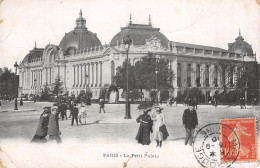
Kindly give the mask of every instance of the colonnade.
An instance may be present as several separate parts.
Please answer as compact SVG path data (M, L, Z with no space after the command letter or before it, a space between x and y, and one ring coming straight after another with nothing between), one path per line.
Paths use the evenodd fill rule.
M31 88L39 87L43 85L43 79L42 81L43 74L43 70L41 69L37 70L32 70L31 73ZM24 77L24 76L25 75L21 76ZM22 81L24 80L23 78Z
M88 87L97 87L101 86L102 82L103 82L102 79L103 72L102 65L104 63L100 62L94 62L90 63L82 64L77 64L73 65L73 87L86 87L84 86L88 85Z
M223 66L215 64L204 63L184 62L179 62L177 65L177 83L178 87L224 87L224 85L228 87L234 87L238 75L241 75L241 67L240 67L236 65L230 65L223 68Z

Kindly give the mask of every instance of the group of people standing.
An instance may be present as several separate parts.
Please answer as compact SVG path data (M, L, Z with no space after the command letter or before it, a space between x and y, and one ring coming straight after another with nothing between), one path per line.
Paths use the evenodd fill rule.
M164 109L158 106L154 106L149 108L144 108L140 110L140 111L144 112L135 120L140 124L137 135L136 134L136 139L140 144L145 145L149 145L151 142L150 138L150 134L153 133L153 139L157 141L155 142L157 143L156 147L162 147L162 141L167 139L169 135L166 127L165 116L163 112L161 111ZM195 102L191 100L187 102L187 109L185 109L182 118L183 125L185 128L186 136L185 141L185 145L189 144L192 145L194 141L194 136L195 128L197 127L198 123L197 113L195 109L196 107L196 102ZM151 117L147 112L152 112Z
M52 106L54 107L45 107L43 108L44 110L40 117L39 123L36 131L35 135L31 141L32 142L44 143L48 141L53 141L54 139L57 143L61 143L61 137L60 139L61 132L59 129L59 122L58 113L57 109L58 109L57 105Z
M140 124L140 125L136 138L137 142L143 145L149 145L151 142L150 137L150 133L154 133L153 134L154 141L155 139L157 143L156 147L162 147L162 141L167 139L167 138L169 135L165 125L165 118L163 113L162 112L163 109L161 107L157 106L148 108L144 109L139 110L143 112L136 120L138 124L139 122ZM147 113L151 111L152 111L152 115L151 116Z

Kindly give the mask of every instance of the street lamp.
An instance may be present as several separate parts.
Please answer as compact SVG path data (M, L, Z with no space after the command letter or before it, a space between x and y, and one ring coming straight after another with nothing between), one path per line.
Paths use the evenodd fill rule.
M18 110L17 101L18 91L18 87L16 87L17 85L17 69L18 65L16 61L14 65L15 69L15 89L17 89L17 94L15 91L15 105L14 110Z
M128 67L128 56L130 47L132 43L132 41L129 37L129 35L126 37L128 38L123 41L125 46L127 58L126 74L126 80L127 78L126 82L127 86L126 87L126 97L125 112L125 117L123 118L127 119L131 119L130 110L129 94L129 74L128 70L129 72Z
M157 77L158 73L157 60L158 60L156 57L156 66L155 70L156 76L156 105L158 105L158 82L157 84L158 80Z
M247 104L247 96L248 82L248 78L246 79L245 88L245 107Z
M35 89L34 98L34 102L36 102L36 85L37 79L35 77L34 81Z

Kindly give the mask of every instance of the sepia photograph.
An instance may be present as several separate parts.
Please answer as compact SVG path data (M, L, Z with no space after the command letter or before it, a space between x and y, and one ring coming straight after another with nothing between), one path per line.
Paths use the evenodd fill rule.
M12 0L0 0L0 168L115 168L142 168L194 168L259 167L259 155L260 83L260 0L141 0Z

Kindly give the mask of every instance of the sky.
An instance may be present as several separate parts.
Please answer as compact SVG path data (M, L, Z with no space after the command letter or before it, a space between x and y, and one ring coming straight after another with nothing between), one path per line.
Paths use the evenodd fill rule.
M4 67L13 68L15 61L19 62L34 48L36 40L37 47L44 48L48 43L58 45L65 34L74 29L75 25L75 21L79 14L80 9L82 9L83 16L86 20L86 25L89 31L96 33L102 44L109 44L114 35L120 31L120 28L126 26L129 22L130 12L132 15L132 22L139 24L148 24L148 19L150 14L153 27L160 28L160 32L164 34L169 40L173 41L218 47L228 50L228 43L232 43L238 35L240 29L245 41L252 45L253 51L256 52L258 62L260 62L260 0L162 0L91 0L0 0L0 67Z

